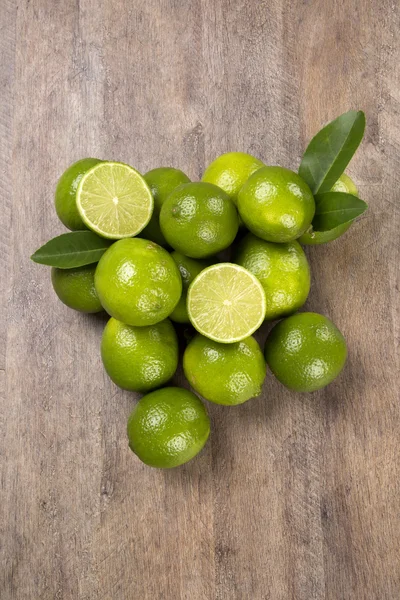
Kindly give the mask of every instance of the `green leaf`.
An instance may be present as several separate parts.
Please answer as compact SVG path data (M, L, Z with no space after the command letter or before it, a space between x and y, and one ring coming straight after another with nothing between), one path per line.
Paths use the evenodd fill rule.
M352 221L367 209L367 204L356 196L347 193L339 192L327 192L315 196L316 210L312 225L314 231L329 231L339 226Z
M346 168L362 139L365 127L365 114L361 111L349 111L328 124L311 140L303 156L299 169L299 174L307 183L314 194L328 192Z
M101 257L106 250L111 245L112 241L100 237L90 231L77 231L63 234L52 239L36 251L30 258L35 262L50 266L66 269L82 266L98 262Z
M333 229L326 231L314 231L312 225L298 240L298 242L304 245L315 245L324 244L335 240L339 237L343 235L352 225L353 221L340 225Z

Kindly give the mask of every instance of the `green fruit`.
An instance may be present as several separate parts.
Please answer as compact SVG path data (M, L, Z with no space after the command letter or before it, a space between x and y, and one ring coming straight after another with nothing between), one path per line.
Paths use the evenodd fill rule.
M262 161L249 154L241 152L229 152L218 157L208 166L203 175L202 181L215 184L227 193L232 201L237 205L237 196L242 186L253 173L265 165Z
M241 218L249 230L257 236L267 241L280 243L293 241L304 233L310 225L315 211L314 199L310 189L297 173L285 168L273 166L268 166L260 169L251 176L240 190L238 198L238 207Z
M107 161L97 164L84 174L78 186L76 197L76 203L80 216L89 229L101 236L110 239L119 239L132 237L140 233L150 220L153 212L154 202L150 189L141 174L129 165L123 163Z
M130 447L140 460L149 466L161 468L171 468L184 464L196 456L204 446L209 436L210 430L210 422L206 409L200 400L191 392L182 388L170 387L152 392L143 397L134 408L129 418L127 429Z
M210 261L202 260L196 260L185 256L177 251L173 251L171 255L178 267L182 278L182 295L177 305L174 310L170 315L171 320L178 323L190 323L190 321L187 309L187 292L190 284L194 279L202 270L211 265Z
M332 186L331 191L336 192L341 192L350 194L354 195L358 197L358 190L354 182L347 174L343 173L334 185Z
M61 176L57 184L55 195L55 206L57 214L62 223L70 230L85 230L87 228L80 215L76 203L76 194L80 181L85 173L101 161L94 158L86 158L78 161L71 165Z
M128 238L114 243L103 255L98 264L95 275L95 285L101 302L106 311L115 318L130 325L141 326L154 324L163 320L173 311L180 298L182 290L182 283L179 270L169 253L158 245L152 242L138 238Z
M185 351L183 359L183 366L186 377L194 390L208 400L217 404L228 405L236 405L241 404L252 398L260 395L262 386L266 373L266 364L261 350L254 337L249 337L237 343L227 344L218 343L198 334L189 344Z
M103 310L102 306L95 288L94 277L96 265L89 265L76 268L67 269L51 268L51 278L53 287L59 299L67 306L75 310L86 313L96 313Z
M170 167L162 167L148 171L144 177L152 193L154 200L154 211L149 223L140 234L142 238L148 239L162 246L168 245L163 234L162 234L159 222L160 210L168 195L175 189L182 184L189 183L190 179L180 170Z
M190 320L197 331L208 338L221 343L232 343L241 341L253 334L260 326L264 320L266 306L265 293L260 283L254 275L242 267L231 263L219 263L211 266L203 270L194 280L189 287L187 299L187 307Z
M211 256L228 247L233 241L238 230L238 215L235 207L226 193L216 186L208 183L189 183L180 186L171 193L163 204L160 214L160 223L161 229L167 241L174 249L191 258L202 258Z
M241 240L236 252L235 262L248 270L255 275L264 288L266 299L266 310L265 319L270 320L289 315L299 309L306 301L310 288L310 271L306 255L297 241L279 244L262 240L250 233Z
M311 224L310 228L297 240L302 244L307 245L315 245L329 242L335 240L346 232L352 224L352 221L340 225L328 231L323 231L313 232ZM356 186L350 177L344 173L343 173L336 183L332 186L331 191L348 193L358 197L358 191Z
M265 347L265 355L267 363L278 380L288 388L300 392L311 392L323 388L334 380L339 374L343 368L347 357L347 351L345 339L335 325L327 317L314 313L299 313L279 322L271 331L267 339Z
M114 383L120 387L127 390L144 393L161 386L168 382L173 376L177 368L178 362L178 340L172 323L167 319L156 324L148 326L138 327L127 325L111 317L104 330L101 345L101 356L106 371Z

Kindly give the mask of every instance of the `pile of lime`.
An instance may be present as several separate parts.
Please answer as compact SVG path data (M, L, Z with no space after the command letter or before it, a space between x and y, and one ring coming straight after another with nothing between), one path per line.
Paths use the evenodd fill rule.
M210 419L200 397L218 405L236 406L260 395L268 368L285 387L298 392L313 392L330 384L342 371L347 357L346 341L337 327L325 316L309 312L296 313L307 300L311 284L310 265L301 244L327 243L345 233L363 207L354 182L343 171L351 158L343 155L343 147L350 147L355 125L346 127L346 145L336 138L344 129L343 121L332 132L332 122L311 141L298 173L282 166L268 166L259 159L244 152L230 152L216 158L206 169L200 182L192 182L183 171L170 167L155 168L143 175L127 164L88 158L76 162L62 174L55 192L56 214L71 232L52 239L33 255L33 260L52 266L51 279L56 294L69 308L88 313L106 311L109 316L101 341L101 357L108 376L121 388L144 395L135 406L128 420L129 447L145 464L166 469L186 463L201 451L210 435ZM168 385L177 370L179 358L179 336L184 339L183 370L193 391ZM263 351L253 335L265 321L279 320L268 334Z

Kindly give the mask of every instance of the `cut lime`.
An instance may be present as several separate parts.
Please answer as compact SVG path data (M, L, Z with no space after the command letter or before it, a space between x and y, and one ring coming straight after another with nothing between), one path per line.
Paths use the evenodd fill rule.
M99 235L111 239L119 239L134 236L141 232L148 223L152 214L154 202L151 192L144 178L134 169L128 165L116 162L102 162L87 171L80 181L77 192L76 201L79 213L87 226Z
M265 317L266 305L265 293L258 279L246 269L237 265L229 263L220 263L204 269L194 280L189 288L187 302L189 317L192 324L203 335L215 341L223 343L231 343L238 342L249 336L260 327Z

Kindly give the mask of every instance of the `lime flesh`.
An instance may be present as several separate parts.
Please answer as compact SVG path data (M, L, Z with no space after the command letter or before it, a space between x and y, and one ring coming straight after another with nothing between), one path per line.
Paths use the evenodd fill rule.
M79 213L84 223L99 235L111 239L118 239L135 236L141 232L148 223L153 212L154 202L150 189L142 176L134 169L126 164L114 162L103 162L96 165L84 174L78 186L76 202Z
M229 263L220 263L204 269L194 280L188 290L187 306L189 317L193 326L205 336L215 341L223 343L232 343L240 341L251 335L262 324L265 315L266 305L265 293L260 283L252 273L240 266Z

